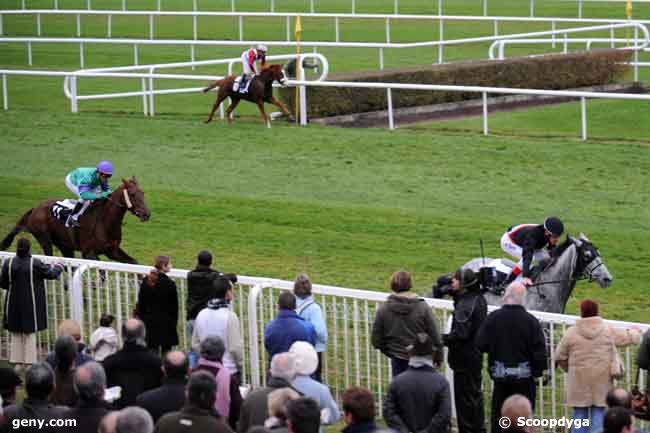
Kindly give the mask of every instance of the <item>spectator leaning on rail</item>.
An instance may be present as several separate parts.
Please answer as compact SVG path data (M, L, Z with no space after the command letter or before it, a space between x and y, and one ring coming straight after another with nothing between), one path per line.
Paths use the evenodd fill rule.
M430 337L425 333L417 333L415 342L407 348L409 355L409 366L407 370L393 378L384 402L384 416L387 426L402 433L426 432L431 433L446 433L451 431L451 399L449 385L446 379L435 371L433 364L434 351Z
M54 427L49 427L49 420L63 419L63 414L68 408L54 405L47 401L49 396L53 391L55 386L54 372L48 363L39 363L31 366L27 371L25 379L25 383L26 397L20 405L10 405L4 409L4 424L0 426L0 432L6 432L19 431L22 433L54 433ZM14 423L18 421L29 419L45 422L45 426L41 429L38 425L14 429Z
M36 332L47 329L47 312L44 279L57 279L65 267L60 263L51 266L43 263L38 259L32 257L30 253L31 247L30 241L25 238L20 238L17 243L16 256L4 262L0 278L0 287L8 292L5 295L3 321L4 327L10 334L10 362L16 364L33 364L37 361Z
M602 428L606 402L606 396L612 385L610 374L611 361L615 355L616 346L624 346L636 343L640 340L640 333L636 330L623 330L607 325L599 315L599 308L597 303L587 298L580 305L581 318L577 320L575 325L569 328L560 341L556 349L555 358L559 365L567 372L567 404L573 407L574 411L573 418L577 420L590 419L589 426L579 424L580 428L572 428L573 433L599 432Z
M435 350L434 364L439 365L442 361L442 343L436 325L436 321L431 309L423 299L410 290L412 286L411 274L403 270L394 273L391 278L391 289L394 293L388 297L387 301L377 310L372 332L372 345L391 359L393 378L408 368L409 358L406 347L414 342L417 334L423 332L429 335Z
M488 353L488 366L490 375L494 383L492 399L491 416L492 433L502 433L498 422L502 404L508 397L514 394L522 394L529 399L533 408L535 404L536 385L535 380L542 375L547 366L546 362L547 358L544 335L539 321L523 307L526 288L521 283L513 282L507 288L504 297L504 304L501 308L490 313L479 330L476 340L476 345L480 351Z
M298 315L313 325L315 331L316 339L314 347L318 357L318 364L313 376L317 381L322 382L322 376L323 354L327 346L328 334L321 306L315 300L312 294L312 285L308 276L304 274L300 274L295 279L293 292L296 297L296 311Z
M177 331L178 313L178 299L176 283L166 275L172 268L171 258L167 256L162 255L155 258L155 267L142 281L138 295L137 316L144 322L146 329L146 337L147 347L156 353L160 351L163 355L179 342Z
M278 312L276 318L267 325L264 332L264 345L269 355L269 361L278 353L288 352L292 344L297 341L306 341L313 345L315 344L316 336L314 327L295 312L296 306L296 297L290 291L283 291L278 297Z
M233 284L237 282L237 276L234 274L223 274L218 270L211 268L213 258L210 252L205 250L198 253L196 268L187 274L187 296L186 305L189 336L193 335L194 323L197 316L203 309L207 307L209 301L218 297L215 292L215 288L214 283L219 277L223 276L230 280ZM190 363L190 368L195 368L198 361L198 354L191 349L188 354Z
M474 341L480 327L487 315L487 305L485 299L480 292L479 282L473 271L469 269L460 269L453 275L452 284L454 309L452 325L450 333L442 336L444 344L449 347L448 358L448 364L453 370L454 395L459 433L484 433L484 404L481 384L482 380L482 356Z

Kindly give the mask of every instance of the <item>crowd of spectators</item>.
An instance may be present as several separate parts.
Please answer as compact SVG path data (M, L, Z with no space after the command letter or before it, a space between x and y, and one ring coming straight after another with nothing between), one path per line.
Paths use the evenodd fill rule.
M143 279L134 316L121 324L121 345L110 314L103 314L87 348L82 342L81 326L73 320L60 321L53 350L42 363L36 362L36 347L31 347L33 334L45 328L46 316L37 317L44 298L43 279L57 277L61 266L49 267L31 258L28 243L19 241L20 256L4 265L1 286L25 304L8 309L3 322L12 335L12 363L29 365L22 378L21 370L0 369L0 432L167 433L195 432L238 433L323 433L324 426L344 419L343 433L449 433L452 428L452 398L459 433L485 433L482 369L484 352L487 356L487 371L493 382L490 433L532 433L531 424L519 425L520 419L532 419L536 401L538 381L550 367L549 358L567 372L566 403L573 408L573 418L590 419L590 424L572 428L572 433L634 433L630 392L612 385L611 367L618 348L641 342L639 329L620 330L607 325L600 316L597 302L585 299L580 305L581 318L564 333L551 359L542 325L524 307L526 288L515 281L506 288L502 307L489 314L475 274L469 270L457 270L452 279L453 313L450 331L441 336L437 327L438 321L424 299L413 292L412 276L404 270L393 273L390 281L391 295L377 310L372 329L372 345L391 360L392 378L383 401L376 401L368 388L348 387L337 404L322 373L329 340L322 307L315 301L309 276L302 274L295 278L294 291L283 291L277 298L277 316L265 326L264 342L269 362L265 385L251 390L241 386L244 350L240 321L232 305L236 274L224 274L212 268L212 255L207 251L199 252L196 268L188 274L187 320L191 338L190 352L176 351L179 301L175 283L166 274L172 269L169 257L157 256L154 270ZM647 368L650 357L650 331L644 335L638 361L640 368ZM445 345L448 349L447 364L453 371L453 388L441 373ZM46 424L15 428L15 420L40 420ZM43 293L33 298L20 295L38 286ZM33 283L23 277L31 269L40 269ZM58 425L50 420L74 420L76 425ZM16 388L24 385L24 398L16 399ZM376 418L377 408L383 408L383 422ZM29 306L32 317L21 313ZM503 417L511 422L505 427Z

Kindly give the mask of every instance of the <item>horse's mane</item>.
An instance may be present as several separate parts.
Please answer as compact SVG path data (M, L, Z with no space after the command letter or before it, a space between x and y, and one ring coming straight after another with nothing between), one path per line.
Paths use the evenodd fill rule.
M571 245L574 245L573 241L571 240L569 236L567 236L567 237L563 243L557 246L554 252L554 257L558 257L564 253Z

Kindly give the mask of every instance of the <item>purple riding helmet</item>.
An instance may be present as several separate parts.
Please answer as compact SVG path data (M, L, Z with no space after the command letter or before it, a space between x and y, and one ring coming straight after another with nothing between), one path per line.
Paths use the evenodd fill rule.
M113 172L113 167L111 162L104 160L102 161L101 161L97 164L96 168L99 173L102 173L107 175L112 176Z

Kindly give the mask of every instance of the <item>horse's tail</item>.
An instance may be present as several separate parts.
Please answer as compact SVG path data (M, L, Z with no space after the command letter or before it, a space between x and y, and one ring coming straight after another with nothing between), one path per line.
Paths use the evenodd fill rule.
M8 235L4 238L0 244L0 250L6 250L12 243L16 235L25 229L27 224L28 219L32 213L33 209L31 209L24 214Z
M217 80L211 83L206 87L203 90L204 94L205 93L217 87L218 87L222 86L225 81L225 79L220 79L222 80Z

